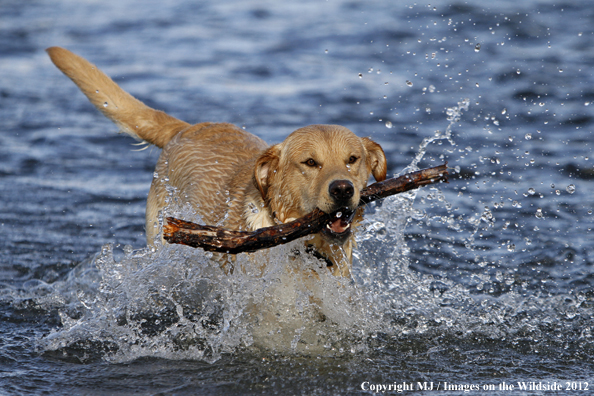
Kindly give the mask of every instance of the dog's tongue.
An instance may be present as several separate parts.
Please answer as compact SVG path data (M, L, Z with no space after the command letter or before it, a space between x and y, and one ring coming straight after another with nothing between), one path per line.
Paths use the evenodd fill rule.
M345 220L346 216L342 216L344 217L339 218L332 222L331 221L330 227L333 232L339 234L345 232L347 228L349 223Z

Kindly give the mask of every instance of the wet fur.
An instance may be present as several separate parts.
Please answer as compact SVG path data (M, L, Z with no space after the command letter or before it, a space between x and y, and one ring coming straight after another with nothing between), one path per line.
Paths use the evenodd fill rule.
M329 194L329 184L336 180L349 180L356 190L347 205L353 208L358 204L360 190L365 187L371 174L378 182L386 178L386 161L384 153L378 144L367 138L360 138L345 127L334 125L311 125L294 131L281 143L269 147L263 140L231 124L225 123L202 123L191 125L145 105L124 91L93 64L63 48L53 47L47 50L54 64L75 83L94 105L126 133L163 149L156 167L157 176L153 180L147 201L146 220L147 242L152 245L159 234L158 214L166 205L166 184L177 188L181 197L189 202L207 224L218 224L233 230L252 230L290 221L308 213L317 207L328 213L341 208ZM305 243L314 247L318 254L330 260L329 268L335 275L349 276L354 239L351 233L346 240L337 240L319 233ZM358 209L352 224L353 228L362 219L362 210Z

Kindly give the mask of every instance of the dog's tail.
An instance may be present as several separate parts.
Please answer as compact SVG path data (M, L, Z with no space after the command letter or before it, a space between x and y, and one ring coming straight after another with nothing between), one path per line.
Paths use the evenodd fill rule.
M94 106L98 109L107 117L117 124L122 131L134 137L148 142L162 148L180 131L190 126L189 124L170 116L164 112L152 109L123 90L110 78L92 64L83 58L61 47L50 47L47 51L53 63L80 88Z

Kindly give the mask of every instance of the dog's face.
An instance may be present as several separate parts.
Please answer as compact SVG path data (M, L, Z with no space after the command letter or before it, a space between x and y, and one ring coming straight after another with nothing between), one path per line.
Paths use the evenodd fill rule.
M344 243L350 235L352 222L360 199L360 192L366 185L371 174L378 181L384 180L386 175L386 159L383 151L379 145L367 138L360 138L346 128L333 125L312 125L297 130L288 136L285 141L269 148L258 160L255 167L255 180L264 200L276 218L282 222L287 222L303 216L318 208L328 214L339 210L341 215L329 223L322 232L324 239L331 243Z

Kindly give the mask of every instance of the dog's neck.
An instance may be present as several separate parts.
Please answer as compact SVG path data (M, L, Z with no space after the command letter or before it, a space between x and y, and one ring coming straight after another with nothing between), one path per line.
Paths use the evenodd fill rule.
M273 205L269 202L265 202L259 190L257 190L253 185L252 188L248 188L243 204L243 216L249 231L253 231L262 228L287 223L297 219L301 216L293 210L288 210L285 208L280 207Z
M250 232L258 229L275 225L273 213L271 212L269 207L266 205L258 190L248 193L244 203L243 214L245 222L249 229Z

